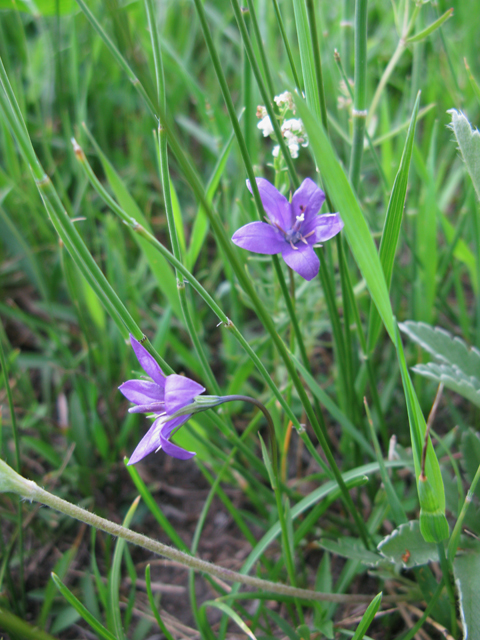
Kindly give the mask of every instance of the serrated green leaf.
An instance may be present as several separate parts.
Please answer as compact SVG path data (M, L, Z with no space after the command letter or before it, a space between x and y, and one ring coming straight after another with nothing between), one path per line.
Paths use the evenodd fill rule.
M432 363L428 363L424 365L415 365L412 369L414 372L442 384L446 387L461 395L480 408L480 381L474 377L466 378L462 371L449 365Z
M405 333L413 340L436 358L442 362L457 368L467 377L473 377L480 378L480 351L474 347L470 347L460 338L454 336L440 327L436 327L420 322L407 321L403 323L399 324L400 329Z
M420 530L420 524L418 520L414 520L402 525L393 531L394 532L382 540L377 547L382 556L396 564L401 564L405 567L411 568L411 567L424 565L430 562L438 561L438 551L436 543L425 541Z
M451 114L452 120L450 127L453 131L457 140L461 153L473 183L478 198L480 199L480 134L477 129L473 129L470 123L464 114L455 109L451 109L447 112Z
M333 554L352 560L356 561L368 566L375 566L383 561L382 557L371 551L366 550L364 546L358 540L353 538L344 537L338 541L323 538L318 541L319 546Z
M480 640L480 610L478 596L480 592L480 546L478 543L475 548L470 551L461 554L457 554L453 564L454 575L459 597L459 604L461 617L464 630L464 640Z

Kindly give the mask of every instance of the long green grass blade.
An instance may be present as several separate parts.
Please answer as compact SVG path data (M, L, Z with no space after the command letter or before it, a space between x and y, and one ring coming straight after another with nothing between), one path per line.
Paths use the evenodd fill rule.
M381 264L374 241L351 186L338 160L331 144L319 119L314 116L306 104L299 96L295 96L295 102L308 134L311 147L328 195L338 210L345 224L345 231L350 248L365 281L382 320L391 339L395 342L394 320L387 287Z
M97 620L68 588L54 572L51 575L53 581L62 595L75 609L79 614L92 628L100 636L106 640L117 640L117 638Z
M420 95L418 95L414 107L398 171L396 175L387 210L379 253L387 287L390 288L395 256L402 223L408 180L409 171L412 154L415 131L420 101ZM370 311L367 348L369 353L374 349L381 330L381 320L375 307L372 305Z

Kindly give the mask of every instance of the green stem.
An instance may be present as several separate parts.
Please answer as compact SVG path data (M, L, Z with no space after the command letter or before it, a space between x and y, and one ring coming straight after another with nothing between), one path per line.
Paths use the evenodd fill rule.
M82 11L111 52L116 61L126 74L132 84L142 97L149 110L155 119L158 120L158 115L156 107L152 102L145 89L138 78L105 31L99 23L94 15L83 0L76 0Z
M344 595L318 592L306 589L300 589L241 574L208 562L192 557L188 554L168 546L122 526L100 517L82 508L58 497L39 487L35 482L27 480L19 475L0 459L0 491L13 492L27 500L41 503L72 518L76 519L116 537L120 538L154 553L179 563L187 567L210 575L229 582L237 582L259 589L308 601L344 603L368 602L375 596L369 595Z
M0 362L3 373L5 387L9 409L14 442L15 458L15 464L17 472L20 473L20 445L13 399L9 381L7 363L3 346L3 342L0 338ZM22 501L19 500L17 506L18 549L19 555L19 579L21 594L21 608L23 614L25 611L25 592L24 569L24 551L23 520ZM0 450L2 445L1 429L2 425L0 419Z
M271 100L275 94L275 91L271 75L267 57L261 36L256 15L255 8L253 0L247 0L252 27L255 38L260 55L262 66Z
M314 59L314 65L316 80L318 91L322 122L322 123L328 135L328 121L325 95L321 60L320 51L314 6L313 0L307 0L306 2L311 40L312 44Z
M284 139L272 105L273 96L269 96L268 92L265 86L262 76L248 33L238 0L231 0L232 5L236 20L240 31L244 46L257 82L263 101L275 133L276 138L287 166L291 181L295 188L298 188L299 182L291 156ZM195 0L196 5L200 3L200 0Z
M451 611L451 633L455 639L458 635L458 628L456 614L456 600L454 587L451 580L450 564L446 557L445 550L443 543L439 543L437 546L443 578L450 603Z
M358 191L364 143L364 133L367 114L366 107L366 83L367 61L367 16L368 0L356 0L355 15L355 58L354 81L354 101L352 113L353 121L353 140L350 165L350 180L355 191Z
M303 90L303 86L299 78L296 68L291 49L290 44L286 32L283 20L279 9L278 0L272 0L274 7L275 12L281 35L286 51L293 77L294 78L295 86L299 93Z

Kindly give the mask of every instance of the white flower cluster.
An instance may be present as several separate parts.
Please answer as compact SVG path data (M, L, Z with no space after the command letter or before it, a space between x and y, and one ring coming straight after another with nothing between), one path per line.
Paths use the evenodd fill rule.
M292 112L295 116L295 106L291 92L286 91L273 98L280 111L279 121L282 135L290 152L292 158L297 158L299 153L300 146L304 147L308 146L308 139L302 121L296 118L286 119L287 112ZM258 106L256 115L260 120L257 126L262 132L264 137L268 137L274 135L274 129L272 123L265 107L260 105ZM278 157L280 150L280 145L276 145L273 149L272 153L274 157Z

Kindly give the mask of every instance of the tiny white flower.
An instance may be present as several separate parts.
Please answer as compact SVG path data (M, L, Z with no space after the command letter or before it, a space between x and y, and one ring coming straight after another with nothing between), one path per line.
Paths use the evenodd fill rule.
M298 158L299 152L299 146L297 142L287 142L288 146L292 158Z
M268 115L264 117L263 117L257 125L257 126L263 133L263 137L267 137L273 133L274 131L271 121Z
M273 148L272 154L274 157L278 157L280 149L280 147L281 146L277 145Z
M278 107L282 107L282 106L286 105L288 109L294 111L294 105L292 95L290 92L286 91L274 97L274 100Z
M285 121L284 122L282 126L282 133L286 132L287 131L299 131L299 132L303 130L303 124L301 120L293 118Z

